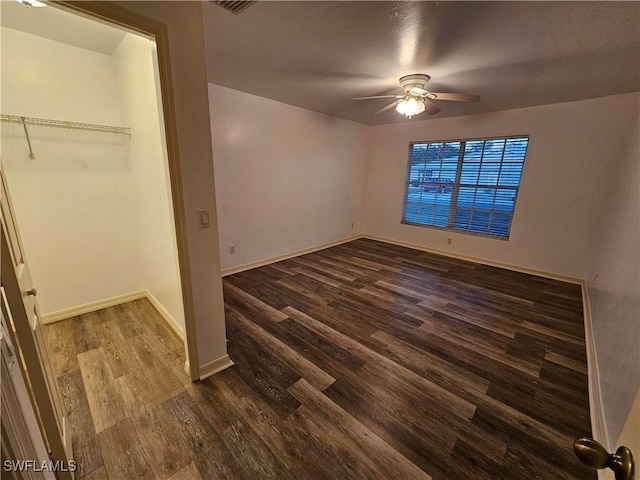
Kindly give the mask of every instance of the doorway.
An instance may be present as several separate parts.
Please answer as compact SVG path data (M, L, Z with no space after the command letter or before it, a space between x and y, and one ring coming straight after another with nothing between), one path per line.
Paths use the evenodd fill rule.
M147 298L175 332L185 341L185 319L161 100L156 47L153 39L57 8L28 8L14 2L3 4L2 27L3 68L2 89L2 158L22 239L39 293L38 297L43 321L52 322L137 299Z

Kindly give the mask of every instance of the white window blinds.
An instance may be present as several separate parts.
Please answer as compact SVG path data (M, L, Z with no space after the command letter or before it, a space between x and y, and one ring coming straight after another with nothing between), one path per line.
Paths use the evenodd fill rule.
M405 190L402 223L447 229L508 239L528 143L528 136L515 136L498 138L428 142L418 142L410 144Z

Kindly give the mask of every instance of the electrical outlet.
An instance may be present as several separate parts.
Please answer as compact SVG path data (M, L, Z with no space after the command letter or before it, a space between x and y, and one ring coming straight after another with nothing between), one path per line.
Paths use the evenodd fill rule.
M452 238L447 238L447 244L450 244L448 245L452 244Z
M235 246L233 245L232 245L229 247L229 251L231 255L235 254Z

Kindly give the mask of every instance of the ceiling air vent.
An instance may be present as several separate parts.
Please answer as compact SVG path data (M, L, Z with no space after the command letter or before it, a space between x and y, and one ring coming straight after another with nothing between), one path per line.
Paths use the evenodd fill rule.
M212 2L232 13L237 15L256 2L247 0L212 0Z

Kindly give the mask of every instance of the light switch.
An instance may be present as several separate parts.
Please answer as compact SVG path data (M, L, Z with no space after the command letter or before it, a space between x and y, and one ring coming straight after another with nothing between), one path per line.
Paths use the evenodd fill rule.
M198 218L199 228L211 228L210 210L199 210L197 211L198 215Z

